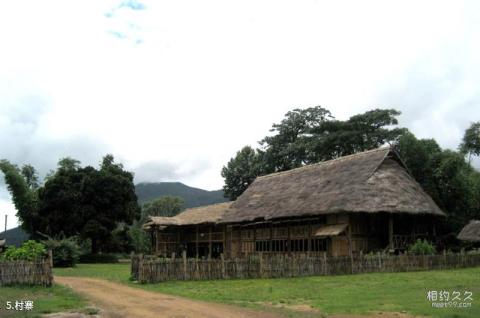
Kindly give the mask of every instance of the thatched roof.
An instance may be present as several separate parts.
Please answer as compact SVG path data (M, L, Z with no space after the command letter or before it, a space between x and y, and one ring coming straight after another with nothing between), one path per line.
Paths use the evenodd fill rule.
M211 205L194 208L187 209L184 211L173 217L151 217L151 220L144 225L148 228L153 225L168 226L191 225L211 223L215 224L221 221L224 215L229 208L232 202L225 202Z
M360 212L375 213L379 212L445 215L415 180L409 174L395 151L389 148L377 149L335 159L257 178L226 212L222 222L229 223L290 217L348 212Z
M472 242L480 242L480 220L471 220L461 231L457 237L460 240Z

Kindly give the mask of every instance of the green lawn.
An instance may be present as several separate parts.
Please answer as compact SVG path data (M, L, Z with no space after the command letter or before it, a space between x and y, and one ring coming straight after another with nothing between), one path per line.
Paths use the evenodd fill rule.
M32 286L34 287L25 286L0 287L0 317L39 317L43 314L47 313L67 311L76 310L80 310L84 308L86 304L84 300L69 288L59 285L55 285L51 287ZM21 301L29 300L33 301L33 310L29 311L24 311L6 310L8 301L14 305L16 300Z
M264 308L264 304L286 306L303 304L311 306L324 313L355 313L362 314L374 311L405 311L412 314L436 317L467 317L476 318L480 317L480 268L439 271L400 273L379 273L355 275L277 279L234 280L174 282L141 285L128 281L130 268L128 264L85 264L73 269L55 269L55 275L97 277L116 281L147 290L182 296L195 299L253 307ZM473 295L472 307L464 309L434 309L426 297L428 290L443 291L472 291Z

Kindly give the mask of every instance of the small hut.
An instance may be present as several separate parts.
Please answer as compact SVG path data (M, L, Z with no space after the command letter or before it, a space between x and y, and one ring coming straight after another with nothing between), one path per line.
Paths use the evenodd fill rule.
M187 210L174 217L153 217L144 227L152 233L155 254L167 256L185 251L188 257L214 257L222 253L228 257L239 257L257 253L291 254L296 253L326 253L333 256L349 255L379 250L403 251L418 238L434 240L435 236L435 225L438 219L445 215L430 197L413 178L395 150L390 148L380 148L286 171L258 177L236 201Z
M480 220L471 220L461 231L458 235L457 238L460 240L469 242L478 243L480 242Z
M0 239L0 252L3 252L4 248L5 250L6 244L6 239Z

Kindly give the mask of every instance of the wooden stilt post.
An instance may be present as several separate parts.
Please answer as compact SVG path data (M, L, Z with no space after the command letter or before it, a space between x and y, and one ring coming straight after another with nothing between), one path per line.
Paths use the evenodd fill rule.
M242 233L242 229L243 228L239 227L238 232L239 234L238 247L236 258L239 255L243 255L243 246Z
M272 252L273 252L273 223L270 223L269 232L269 251Z
M352 238L352 234L351 225L351 221L348 226L348 241L349 253L351 264L351 272L353 275L354 271L353 253L353 248L352 243L353 245Z
M196 239L195 243L196 253L196 257L198 260L199 256L199 231L198 226L199 225L195 226L196 230Z
M212 226L209 227L208 239L209 243L208 248L209 249L208 254L208 259L211 259L212 253Z
M222 228L223 232L223 243L222 250L221 254L224 255L226 253L227 247L227 231L226 226L225 224Z
M227 227L227 237L228 251L227 258L231 258L233 257L232 248L233 235L234 231L233 227ZM228 233L230 233L230 235L228 238Z
M393 228L394 224L393 223L393 215L391 212L389 215L389 228L388 226L389 232L389 237L388 235L389 241L389 248L390 250L394 250L393 233L394 229Z
M287 249L288 255L291 255L291 232L290 225L287 225L287 238L288 236L287 243Z
M256 253L256 231L257 233L255 226L253 229L253 253Z
M308 236L307 244L307 248L306 246L307 251L307 255L311 255L310 254L312 250L312 227L311 223L309 223L308 228L308 233L307 238Z

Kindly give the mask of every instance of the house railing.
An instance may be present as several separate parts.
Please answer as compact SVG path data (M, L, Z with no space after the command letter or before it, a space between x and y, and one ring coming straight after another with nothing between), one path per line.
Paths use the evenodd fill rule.
M152 283L173 280L201 280L224 279L261 278L270 278L349 274L379 272L400 272L439 269L447 269L480 266L480 254L466 254L462 253L437 255L390 255L379 253L372 255L361 255L353 257L342 257L312 256L304 254L294 255L267 255L259 254L241 258L226 259L222 257L218 259L189 259L185 257L169 259L146 259L141 256L132 256L132 278L142 283Z
M393 237L393 243L394 249L399 250L406 250L411 245L418 239L427 239L429 235L425 234L420 234L404 235L400 235L394 234Z

